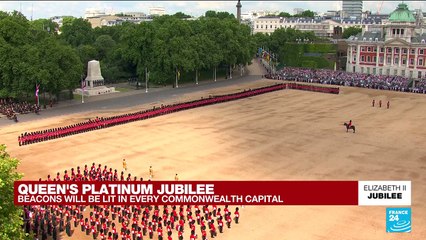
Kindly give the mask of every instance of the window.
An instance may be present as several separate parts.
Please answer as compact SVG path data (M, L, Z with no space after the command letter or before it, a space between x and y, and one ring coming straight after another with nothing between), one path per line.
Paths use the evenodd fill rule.
M272 28L272 25L270 25L270 28Z
M407 49L405 47L403 50L404 55L405 54L407 54Z
M383 64L384 60L384 57L382 56L380 56L379 61L379 63Z
M422 72L420 71L418 71L418 78L421 78Z
M361 67L361 73L364 73L364 67Z
M382 69L379 69L379 75L382 75L383 73Z
M376 63L377 61L377 57L375 55L373 58L373 62Z
M364 52L365 51L365 47L361 47L361 51Z
M397 29L396 32L398 36L400 33L400 29Z
M361 62L365 62L365 56L361 56Z
M395 53L399 54L400 51L399 48L395 48Z
M392 75L397 75L398 71L396 68L394 71L394 74Z
M419 67L420 66L423 66L423 60L421 57L418 62Z
M424 53L424 49L420 49L419 51L420 52L418 53L423 55Z
M370 52L371 52L371 47L367 47L367 51Z
M370 74L370 68L367 67L367 74Z
M386 74L386 75L390 75L390 69L387 69Z
M394 29L392 29L393 36L394 35L396 34L396 30Z
M382 48L384 47L380 48L380 53L384 53L384 48Z
M373 51L376 52L377 52L377 48L375 47L373 47Z
M425 43L425 39L422 39L421 42L423 45Z
M389 55L387 58L387 64L391 64L391 57Z
M356 62L356 56L354 56L353 61Z
M373 68L373 74L376 75L376 68Z
M371 57L369 56L367 56L367 62L371 62Z
M414 65L414 58L410 58L409 63L410 65Z
M401 29L401 35L404 35L404 29Z
M406 65L406 61L407 62L405 58L402 59L402 64Z
M260 26L256 25L256 29L260 28L258 27Z
M401 76L405 76L405 70L401 70Z
M353 67L353 71L354 73L356 69L354 65Z
M261 25L261 29L263 29L263 25Z
M399 58L397 56L394 60L394 64L399 64Z
M387 48L387 53L391 53L392 51L392 49L391 48Z
M415 49L411 49L411 54L415 54Z

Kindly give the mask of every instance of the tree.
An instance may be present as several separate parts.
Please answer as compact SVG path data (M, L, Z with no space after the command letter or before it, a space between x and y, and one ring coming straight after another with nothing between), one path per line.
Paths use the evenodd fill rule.
M112 51L113 51L116 45L116 43L112 38L111 36L107 35L102 35L98 37L97 38L94 44L94 46L98 52L98 59L101 60L102 60L107 57L108 54Z
M49 19L38 19L30 22L32 28L35 29L45 31L49 33L50 34L54 34L59 27L57 23Z
M345 39L350 38L348 37L353 36L357 35L357 34L362 32L362 29L358 27L349 27L344 30L342 38L343 37Z
M77 47L82 44L92 44L94 40L93 30L90 23L85 19L82 18L72 19L71 23L64 24L62 27L62 34L60 35L63 40L64 40L69 44L74 47Z
M191 16L181 12L176 12L173 16L180 19L186 19L191 18Z
M297 14L293 16L295 17L308 17L312 18L316 15L315 14L314 12L309 10L307 10L303 11L301 14Z
M235 19L235 17L234 15L229 13L230 12L218 12L210 10L208 11L206 11L205 16L207 18L214 18L225 19L229 18L231 19Z
M291 14L290 14L286 12L280 12L278 16L280 17L284 17L287 18L291 17Z
M23 222L22 216L23 212L21 207L14 206L14 197L13 186L14 182L21 179L22 175L16 172L19 161L16 159L11 157L6 151L6 146L2 144L0 146L0 239L8 240L21 239L25 239L25 235L22 228Z

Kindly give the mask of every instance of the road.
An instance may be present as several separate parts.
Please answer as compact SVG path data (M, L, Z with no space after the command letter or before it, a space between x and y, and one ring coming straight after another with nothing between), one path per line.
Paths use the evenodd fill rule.
M58 104L57 107L41 111L40 115L30 114L18 115L19 122L24 122L71 114L107 109L109 110L113 110L137 106L139 105L148 104L171 99L182 95L219 88L251 82L257 81L262 78L262 67L255 59L247 69L245 76L237 76L237 71L235 71L232 79L221 79L215 82L213 81L207 81L201 82L197 85L194 83L188 83L180 85L179 88L164 87L157 89L152 89L147 93L143 90L120 93L116 93L107 95L85 98L85 103L83 104L73 100L63 102ZM0 127L4 127L13 124L19 124L5 118L3 115L0 119Z

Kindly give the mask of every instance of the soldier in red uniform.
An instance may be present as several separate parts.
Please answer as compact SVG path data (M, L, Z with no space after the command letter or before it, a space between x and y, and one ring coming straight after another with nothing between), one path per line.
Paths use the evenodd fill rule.
M232 218L231 219L231 214L229 211L228 214L226 216L227 227L230 228L231 228Z
M206 228L204 225L201 229L202 240L207 240L207 235Z
M236 209L234 213L234 219L236 224L238 224L239 218L239 209L237 206Z
M223 222L222 218L223 220L222 216L220 216L217 221L218 223L219 232L222 233L223 233Z

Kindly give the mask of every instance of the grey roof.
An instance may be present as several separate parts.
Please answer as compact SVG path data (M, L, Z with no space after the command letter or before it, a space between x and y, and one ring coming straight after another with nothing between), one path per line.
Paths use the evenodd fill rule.
M422 33L424 34L418 35L416 36L411 38L411 42L416 43L421 43L423 39L425 42L426 40L426 33Z
M355 36L359 41L364 41L365 38L365 41L376 41L376 37L378 41L382 41L385 39L381 37L381 32L379 31L365 31L364 34L360 33ZM350 40L354 40L355 39L351 37Z

